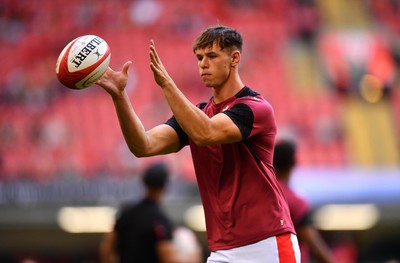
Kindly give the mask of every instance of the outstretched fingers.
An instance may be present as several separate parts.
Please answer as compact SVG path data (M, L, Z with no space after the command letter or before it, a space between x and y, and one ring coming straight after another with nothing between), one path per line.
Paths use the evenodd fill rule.
M106 71L96 82L96 84L101 85L99 86L103 86L105 82L109 79L110 75L115 71L110 67L108 67Z
M96 84L103 88L110 94L114 97L118 97L125 88L128 80L128 72L129 68L132 64L131 60L127 62L125 62L121 70L122 71L114 71L110 66L101 78L96 81Z
M120 74L123 78L127 78L128 76L128 72L129 68L132 64L132 61L127 61L123 66L121 72L114 71L111 67L108 67L108 68L101 78L96 81L96 84L102 86L106 83L110 81L112 80L110 79L118 79Z
M159 67L163 64L162 63L160 59L156 50L154 40L151 40L150 43L150 55L151 63L157 67Z

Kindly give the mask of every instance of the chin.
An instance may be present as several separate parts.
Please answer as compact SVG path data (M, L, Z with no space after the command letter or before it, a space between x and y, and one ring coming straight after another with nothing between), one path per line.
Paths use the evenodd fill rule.
M204 85L207 87L212 88L213 87L212 83L208 82L204 82Z

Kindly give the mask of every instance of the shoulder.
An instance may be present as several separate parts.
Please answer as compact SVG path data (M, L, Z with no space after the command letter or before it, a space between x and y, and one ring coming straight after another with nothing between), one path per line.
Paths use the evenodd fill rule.
M119 213L122 215L127 213L131 211L136 209L139 204L138 202L127 202L122 204L119 210Z
M272 105L259 93L246 86L245 86L241 92L236 95L236 99L235 104L245 104L252 108L254 110L260 109L265 110L272 112L273 110Z
M255 97L260 95L261 94L255 91L249 87L248 86L244 86L242 90L236 95L237 98L250 97Z
M292 209L299 211L303 213L309 212L310 209L308 201L306 198L300 195L295 191L292 189L288 187L285 189L284 190L287 197L287 200Z
M238 95L233 108L247 108L247 111L251 113L254 123L262 123L265 125L267 122L267 126L270 127L270 125L275 125L275 114L272 105L260 94L247 87L245 87L242 92Z

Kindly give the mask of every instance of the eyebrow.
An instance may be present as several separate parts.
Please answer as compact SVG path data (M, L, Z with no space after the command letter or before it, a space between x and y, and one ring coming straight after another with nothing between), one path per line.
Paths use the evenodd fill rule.
M210 52L206 52L205 55L215 54L219 54L217 52L213 51L208 51Z
M206 52L203 54L198 54L197 52L196 56L198 57L201 56L201 57L205 56L216 55L214 56L218 55L218 53L213 51L208 51L210 52Z
M204 52L195 52L196 55L207 55L212 53L216 53L213 51L210 51L206 52L202 53Z

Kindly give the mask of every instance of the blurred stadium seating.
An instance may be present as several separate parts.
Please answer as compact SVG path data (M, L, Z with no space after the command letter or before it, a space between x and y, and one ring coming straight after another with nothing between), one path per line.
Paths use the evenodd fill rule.
M125 60L133 59L132 79L129 87L135 108L145 121L147 127L164 121L171 114L149 73L147 51L149 39L155 39L166 65L180 87L194 103L208 99L208 91L201 86L190 47L195 35L207 25L219 23L230 25L242 31L245 39L242 73L245 83L262 93L274 106L281 135L290 135L300 142L300 164L305 165L395 165L399 163L399 124L398 57L395 37L398 32L396 21L384 14L395 12L380 1L356 2L345 8L358 11L350 18L340 13L345 1L317 1L313 6L311 1L203 1L195 5L182 1L67 1L4 1L2 3L2 28L0 54L2 58L0 82L1 116L0 128L2 141L1 160L2 180L29 178L48 181L67 172L90 177L100 174L130 173L133 166L120 161L123 142L113 109L106 95L96 86L84 91L71 91L61 86L55 78L54 67L58 55L63 46L78 35L91 33L101 35L112 47L112 67L119 69ZM366 73L375 76L378 82L376 89L381 89L386 95L362 107L381 111L374 120L370 119L363 122L363 111L352 110L358 104L365 103L359 91L361 79ZM377 123L383 128L379 131L367 133ZM194 177L177 167L177 171L190 179ZM382 138L383 132L386 143L372 143ZM353 137L360 138L360 144L351 143ZM376 66L375 72L367 67L368 63ZM376 104L384 104L378 110Z
M400 5L397 1L365 0L206 0L193 2L185 0L0 0L0 152L0 184L28 182L45 183L112 178L125 179L139 173L144 166L156 158L138 159L133 157L125 145L110 98L97 86L79 91L66 89L56 80L55 65L59 53L68 42L79 35L96 34L108 41L112 51L111 68L120 69L125 61L133 59L128 90L135 109L144 122L146 128L165 121L171 113L149 70L148 48L149 40L154 39L165 65L178 85L193 103L208 100L209 92L201 83L191 48L194 37L205 27L219 23L235 27L244 34L243 62L240 70L244 83L263 94L274 107L280 137L288 136L295 139L299 146L299 165L303 167L399 167L400 163L400 21ZM184 151L176 155L164 157L172 166L177 178L194 182L193 169L190 164L190 151ZM19 202L0 198L1 204Z

